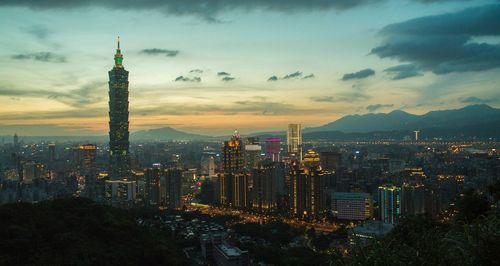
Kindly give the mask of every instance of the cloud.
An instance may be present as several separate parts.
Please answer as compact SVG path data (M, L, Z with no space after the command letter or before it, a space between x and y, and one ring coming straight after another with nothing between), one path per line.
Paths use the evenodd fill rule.
M218 72L217 75L220 76L230 76L231 74L227 72L225 72L221 71L223 72Z
M317 102L332 102L330 103L337 102L355 102L359 101L368 100L372 98L372 97L366 94L359 92L345 92L343 93L338 93L331 96L316 96L310 97L311 100Z
M39 52L37 53L31 53L19 54L11 56L12 59L19 60L31 60L45 62L53 62L62 63L66 62L66 57L61 55L57 55L50 52Z
M296 71L296 72L291 73L284 76L280 78L275 75L269 77L267 81L271 81L286 80L303 79L301 80L307 79L311 79L315 77L314 74L310 74L305 76L302 75L304 74L300 71Z
M278 81L278 77L273 75L274 76L269 77L267 81Z
M303 77L302 79L314 79L315 77L315 75L314 74L310 74L308 75Z
M236 78L232 77L226 76L221 79L221 80L227 82L232 81Z
M302 72L298 71L295 72L290 74L285 75L282 79L296 79L302 76Z
M192 69L194 70L190 70L189 73L193 73L202 74L204 71L200 69Z
M38 39L42 40L46 39L49 34L51 33L49 29L47 27L40 25L34 25L27 27L23 27L20 29L27 33L34 36Z
M150 48L152 49L144 49L139 52L143 54L154 55L164 55L167 57L174 57L178 55L180 51L176 50L172 50L155 48Z
M371 53L381 58L390 58L415 65L418 70L430 71L438 75L455 72L480 71L492 69L500 67L500 44L496 43L492 44L474 41L479 37L500 37L500 4L495 4L465 9L458 12L418 18L399 23L389 25L382 29L379 33L383 40L382 44L372 49Z
M195 77L191 78L183 76L179 76L173 81L178 82L201 82L201 78L199 77Z
M483 99L473 96L469 96L471 97L464 98L460 100L461 103L472 104L481 104L493 102L493 100L489 99Z
M381 0L311 0L307 1L301 0L256 0L252 1L244 0L192 0L188 1L182 0L153 0L133 1L111 0L88 0L84 1L70 0L65 1L53 0L40 1L26 0L5 0L0 2L0 6L21 7L26 7L38 10L56 10L94 7L115 10L150 11L156 11L170 15L184 16L186 15L199 17L209 22L218 22L217 15L232 11L251 11L260 10L284 13L311 12L334 10L345 10L376 3L381 2Z
M368 68L358 71L359 72L349 73L345 74L342 78L343 81L345 81L357 79L363 79L373 75L375 75L375 71L372 69Z
M367 110L371 112L375 111L379 109L385 108L389 108L394 106L394 104L372 104L374 105L369 105L366 107L366 111Z
M393 80L399 80L417 76L421 76L423 75L416 65L412 64L401 64L403 65L399 65L385 69L384 72L390 73L392 81Z
M105 92L105 90L101 90L106 84L106 82L95 81L86 84L76 89L72 90L68 92L63 92L44 90L38 90L34 89L30 90L17 89L2 87L0 87L0 96L26 97L37 98L45 98L54 100L65 104L72 107L84 107L88 105L103 101L105 98L99 92Z

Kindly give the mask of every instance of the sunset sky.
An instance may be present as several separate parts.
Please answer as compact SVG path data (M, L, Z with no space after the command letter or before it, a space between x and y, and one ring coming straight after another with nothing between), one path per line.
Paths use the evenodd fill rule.
M245 133L261 131L284 130L287 123L301 123L306 127L322 125L348 114L362 114L372 112L389 112L397 108L417 115L432 110L457 108L472 104L485 103L495 107L500 107L500 1L404 0L383 1L371 0L213 0L157 0L63 1L5 0L0 2L0 134L43 135L85 135L106 134L108 130L108 71L112 68L117 36L120 36L125 68L130 72L130 111L131 131L169 126L185 131L206 134L226 134L236 128Z

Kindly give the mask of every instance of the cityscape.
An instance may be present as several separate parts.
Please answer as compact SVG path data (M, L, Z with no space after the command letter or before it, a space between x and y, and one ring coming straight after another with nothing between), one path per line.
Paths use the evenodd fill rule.
M85 44L94 33L113 45L105 59L91 53L76 65L88 64L90 71L63 66L66 78L48 75L57 67L38 64L73 64L77 57L58 55L59 47L74 44L73 53L78 54L78 40L49 39L81 21L68 19L53 30L39 25L16 28L40 42L34 46L52 47L54 51L11 55L17 48L13 30L7 30L0 44L9 59L0 64L0 198L0 265L429 265L496 265L500 259L500 121L499 68L500 5L495 1L408 1L414 9L387 21L381 18L376 24L384 43L372 49L370 54L406 63L382 69L371 59L352 60L345 65L372 64L376 67L341 75L333 82L352 91L316 95L328 81L320 80L320 68L263 78L268 90L254 81L205 67L195 68L169 80L172 86L157 95L156 81L147 81L151 74L161 80L168 74L158 74L158 68L174 68L175 62L146 64L148 56L160 56L171 61L185 51L159 48L126 50L148 34L137 31L136 37L125 28L105 31L94 25L95 21L79 27L96 27L81 40ZM141 24L144 14L154 21L191 19L178 27L232 27L233 20L247 19L261 25L260 16L276 27L281 19L313 19L317 12L320 20L368 9L379 14L404 7L392 1L318 1L270 1L266 3L258 1L195 1L189 4L174 1L134 3L118 1L58 2L7 1L0 4L1 20L14 25L22 20L15 14L34 14L30 21L48 19L54 24L61 17L80 12L94 14L98 22ZM270 37L264 47L279 45L296 34L301 41L317 35L285 31ZM101 81L75 89L67 89L86 78L78 75L101 76ZM214 57L199 57L200 62L216 65L221 51L214 47ZM401 50L405 41L410 43L416 54ZM275 55L276 67L291 63ZM433 38L442 43L433 47L423 38ZM52 91L44 85L60 78ZM400 94L381 87L389 85L400 89ZM234 73L246 73L234 61ZM206 81L209 72L216 75L217 81ZM257 54L244 55L250 65ZM218 41L238 46L225 36ZM419 97L409 90L422 86ZM220 59L220 65L230 69L231 63ZM203 85L207 82L222 82L222 85ZM291 90L278 89L278 83ZM179 66L176 70L193 68Z

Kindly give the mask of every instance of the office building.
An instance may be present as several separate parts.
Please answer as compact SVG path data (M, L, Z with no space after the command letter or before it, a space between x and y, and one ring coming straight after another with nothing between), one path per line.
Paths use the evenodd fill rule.
M265 152L266 158L271 160L277 162L281 161L281 139L278 137L271 137L266 139L265 148Z
M113 180L127 179L130 174L129 134L129 105L128 76L129 72L125 70L122 63L123 59L120 47L120 41L118 38L118 45L115 56L114 55L115 64L113 68L109 73L109 139L110 137L109 146L109 171L110 179Z
M244 156L245 166L247 170L251 170L252 168L257 167L258 163L260 162L261 150L261 146L259 141L258 138L251 137L246 139L245 144L244 151L245 149Z
M130 206L135 202L137 190L135 181L121 180L105 180L105 197L112 206L126 207Z
M163 193L161 193L162 197L162 205L167 208L174 209L178 209L182 207L181 202L181 196L182 190L181 186L182 180L182 174L183 174L181 170L176 168L169 168L162 171L162 176L160 180L160 186ZM164 185L162 184L164 181Z
M302 131L301 124L290 124L288 125L287 136L287 146L288 156L293 156L300 160L302 160Z
M331 198L332 209L333 215L339 219L344 220L355 220L360 221L370 219L373 215L373 202L371 197L368 193L354 192L333 192Z
M252 207L257 210L261 211L266 210L276 210L284 194L284 164L280 162L274 162L271 160L264 160L256 167L252 171L253 184L252 193Z

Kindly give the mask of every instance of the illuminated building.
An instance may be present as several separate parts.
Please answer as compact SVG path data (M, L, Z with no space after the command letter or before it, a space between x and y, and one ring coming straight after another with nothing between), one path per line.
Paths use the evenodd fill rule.
M239 207L243 207L247 206L249 200L248 195L248 175L244 171L244 159L243 144L239 134L236 130L230 141L225 141L222 147L221 170L223 172L218 175L219 189L219 202L224 205Z
M221 161L222 171L225 173L234 173L240 171L244 168L244 159L243 144L239 134L236 130L229 141L225 141L222 147L222 156Z
M281 161L281 139L277 137L271 137L266 139L265 148L265 152L266 158L276 162Z
M123 206L121 207L129 206L133 204L136 198L137 189L135 181L121 180L105 180L105 197L111 205L116 206Z
M24 183L29 183L33 182L34 179L42 177L44 173L44 165L39 163L32 162L28 162L23 165L23 174L22 174Z
M304 155L304 159L300 165L301 166L298 172L295 164L294 170L295 168L292 178L292 186L293 196L292 201L293 211L295 215L312 217L318 215L325 209L326 199L325 195L326 185L326 180L327 176L320 166L320 158L317 152L310 150Z
M88 172L94 169L95 165L95 162L97 154L97 146L94 144L86 144L75 147L72 148L72 161L74 166Z
M115 64L113 68L109 73L109 131L110 143L109 141L110 150L109 171L111 180L125 179L129 177L130 167L129 142L129 113L128 108L129 106L128 95L129 97L128 84L129 86L128 77L129 72L125 70L122 64L123 58L121 52L119 38L118 41L118 45L115 56L114 55Z
M401 188L391 185L384 185L378 187L378 200L379 206L380 218L384 223L395 224L401 214Z
M302 133L301 124L290 124L288 125L287 136L287 147L288 155L290 156L294 156L300 160L302 160Z
M332 195L332 209L333 213L338 219L347 220L365 220L370 219L373 215L373 202L371 197L368 193L354 192L333 192Z
M270 160L263 160L257 167L252 170L253 185L252 194L252 207L257 210L272 210L277 209L280 200L284 193L284 167L282 162L274 162Z
M245 165L246 169L250 170L255 167L257 167L258 164L260 160L261 148L258 138L254 138L252 137L247 139L245 143L245 150L244 155Z

